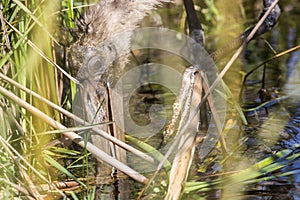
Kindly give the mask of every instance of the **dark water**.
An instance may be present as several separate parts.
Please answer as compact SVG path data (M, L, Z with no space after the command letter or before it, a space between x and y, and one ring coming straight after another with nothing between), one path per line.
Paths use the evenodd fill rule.
M271 155L275 152L284 149L291 149L298 145L300 141L300 127L299 129L300 109L299 87L300 85L300 51L298 50L287 54L266 64L265 72L263 67L261 67L248 76L242 102L246 108L252 107L253 108L261 103L259 92L262 88L267 89L269 97L274 104L270 104L268 109L263 108L245 113L249 123L242 134L248 137L246 144L246 155L250 158L263 158ZM265 34L263 38L251 42L248 46L243 58L243 71L247 73L264 61L275 55L262 39L266 39L276 52L281 52L296 46L300 44L300 15L299 2L295 1L281 1L280 5L282 12L279 23L272 32ZM300 199L299 180L300 159L298 158L289 165L280 169L280 173L292 172L293 174L278 178L275 178L270 181L263 181L258 184L250 185L246 190L244 198L247 199ZM282 97L282 101L277 102L273 99ZM251 157L249 154L256 155ZM299 151L297 147L295 152ZM265 76L263 79L263 72Z
M224 79L237 99L241 96L241 101L248 124L243 124L238 119L236 124L232 126L227 137L228 146L233 148L240 145L240 149L236 152L229 161L222 164L218 161L209 163L204 170L200 170L202 164L194 163L191 180L208 180L200 178L203 176L246 168L280 150L295 148L295 145L300 144L300 50L293 51L271 61L249 74L247 74L261 63L275 55L274 51L278 53L287 50L300 44L300 2L295 0L280 1L282 12L279 23L272 31L249 43L246 50ZM290 164L280 169L279 173L293 172L286 176L243 186L235 191L228 190L228 182L222 191L212 189L206 193L185 195L185 199L197 199L201 196L205 199L227 199L228 193L231 199L300 199L300 170L300 158L297 158ZM235 14L223 15L227 8L220 8L219 13L225 20L215 21L204 20L207 41L206 45L208 52L212 52L224 43L227 43L237 35L244 31L246 27L254 23L261 8L261 1L243 1L243 15L239 15L242 19L235 20ZM134 104L139 103L140 107L133 106L131 111L137 123L149 123L149 109L153 103L168 105L168 119L170 119L171 105L175 98L173 93L156 85L150 86L140 87L136 97L131 100ZM178 27L180 20L180 6L171 6L171 8L158 10L162 17L165 25L180 31ZM151 145L158 147L161 135L148 139ZM157 195L163 195L165 187L161 187ZM226 60L218 63L219 70L223 67ZM265 107L258 108L264 101L268 102ZM242 74L247 76L243 86ZM223 159L221 155L210 158ZM232 112L229 117L239 114ZM226 16L231 24L227 25ZM215 4L220 7L220 0ZM159 197L154 194L154 199ZM296 147L295 153L299 151Z

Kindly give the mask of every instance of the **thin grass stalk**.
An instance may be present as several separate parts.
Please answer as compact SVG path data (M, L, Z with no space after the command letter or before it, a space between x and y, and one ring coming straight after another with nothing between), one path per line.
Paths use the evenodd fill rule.
M215 104L214 106L214 101L212 96L210 95L208 95L207 100L208 105L209 103L209 107L211 111L214 121L215 122L218 133L218 134L220 137L220 142L223 150L226 154L228 153L228 149L226 143L225 138L223 134L222 128L222 124L220 118L219 118L217 110ZM205 73L200 73L202 74L203 82L203 86L205 93L208 92L209 88L209 82L207 77Z
M0 183L4 183L12 187L15 191L15 193L20 192L27 196L28 196L30 195L26 188L23 187L18 184L13 183L7 180L8 179L0 178Z
M148 179L131 168L110 156L89 142L85 142L83 138L77 134L73 132L65 132L64 135L82 147L87 149L90 152L96 157L102 160L108 164L118 169L137 181L144 184L148 183ZM8 97L19 105L24 108L29 112L38 117L42 120L49 124L51 126L57 129L66 129L66 127L61 124L50 117L33 106L26 102L21 99L11 92L0 86L0 93Z
M29 39L28 38L25 34L23 34L17 29L5 20L8 25L17 33L23 38L24 38L24 41L28 43L28 45L34 49L42 58L50 64L55 67L61 72L68 78L75 83L80 83L77 80L68 73L61 67L59 65L52 61L52 59L50 58L37 46ZM0 63L1 64L0 66L4 64L2 63Z
M53 41L59 45L59 43L54 37L47 29L40 20L39 20L35 17L34 13L31 12L21 1L17 0L13 0L13 2L14 2L26 13L30 16L30 18L34 20L43 30L51 39Z
M42 198L37 189L33 183L31 179L27 173L23 168L7 145L5 144L4 140L0 135L0 143L1 145L10 156L12 159L15 165L16 166L17 166L19 172L24 179L27 183L27 191L37 199L40 200L42 200Z
M50 184L51 184L41 173L26 160L20 153L7 142L4 138L0 136L0 142L2 145L7 151L10 155L12 159L17 158L19 159L16 163L17 166L20 165L20 161L22 161L28 169L29 169L33 172L42 180L49 185ZM65 195L59 191L55 186L54 188L55 190L63 196ZM21 166L22 170L24 167L25 166ZM19 181L20 183L20 180Z
M240 47L231 58L228 62L224 68L220 73L207 92L203 98L203 99L200 104L201 106L208 96L216 87L222 79L226 73L230 68L235 61L239 56L244 49L248 41L249 42L251 40L259 28L263 23L267 17L279 1L280 0L275 0L272 4L268 9L267 11L255 26L253 30L251 32L247 37Z
M72 7L72 10L78 10L82 8L85 8L93 6L97 4L98 3L91 3L90 1L90 3L83 5L73 6L75 5L70 6ZM59 11L57 11L52 14L52 15L56 15L61 13L62 12L70 12L70 7L62 9ZM70 19L74 19L74 17L70 17L72 18L68 18ZM69 13L68 16L70 16ZM75 16L74 14L73 16Z
M261 63L259 64L251 70L246 74L244 79L243 86L245 86L245 82L246 82L248 76L249 76L255 71L258 69L271 61L281 57L294 51L296 51L300 49L300 45L298 45L296 46L291 48L287 50L280 52L273 56L267 59ZM244 87L242 87L241 94L243 93L244 89Z
M95 127L98 125L93 125L89 123L70 112L62 108L56 104L43 97L35 92L28 89L17 82L8 77L1 73L0 74L0 78L12 84L16 87L24 91L29 94L30 94L42 102L43 102L60 112L64 114L66 116L70 118L83 125L87 126L98 134L110 141L123 148L131 152L149 162L154 163L154 159L148 155L138 150L122 141L119 140L99 128Z
M230 186L244 182L249 184L252 183L256 183L265 180L269 180L273 178L280 177L280 175L277 176L272 174L268 175L270 173L275 172L291 163L300 156L300 153L293 154L293 149L285 149L278 152L277 153L266 158L245 169L225 177L218 178L212 181L204 182L187 182L185 190L186 194L193 191L207 191L211 189L209 188L221 189L226 185L230 184ZM293 148L298 148L296 144ZM290 175L290 172L285 173ZM261 176L263 178L257 178ZM297 170L294 171L297 172Z
M154 174L151 178L149 182L152 182L156 176L158 172L163 166L167 159L173 151L175 147L178 143L181 135L186 131L189 125L196 116L198 113L201 105L205 102L206 102L208 96L209 96L219 83L235 61L238 58L242 51L245 47L246 43L252 38L258 29L263 23L264 21L279 1L280 0L275 0L272 4L268 9L267 11L255 26L253 30L251 32L246 39L228 62L224 68L217 77L216 79L206 92L204 96L194 112L191 114L191 118L187 121L185 126L182 128L182 132L180 133L176 136L172 145L167 152L164 157L164 158L159 164ZM145 188L144 186L142 193L149 187L149 183Z

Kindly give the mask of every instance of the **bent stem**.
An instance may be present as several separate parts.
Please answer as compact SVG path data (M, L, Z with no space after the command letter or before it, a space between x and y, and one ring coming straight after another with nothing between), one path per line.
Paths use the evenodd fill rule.
M117 139L99 128L93 125L92 125L79 117L62 108L56 104L43 97L35 92L25 87L8 77L1 73L0 74L0 79L2 79L10 83L16 87L22 90L36 98L42 102L50 106L63 114L71 119L72 119L81 124L87 126L95 132L108 140L125 149L129 151L147 161L153 163L154 159L148 155L123 142Z
M110 156L89 142L86 142L82 137L77 134L73 132L64 132L63 134L70 139L82 147L87 149L90 152L96 157L102 160L108 164L118 169L137 181L144 184L148 183L148 179L134 170L123 163ZM8 97L22 107L34 115L37 116L51 126L57 129L65 129L67 128L57 121L54 120L50 117L38 109L34 107L28 103L24 101L11 92L0 86L0 91L3 95Z

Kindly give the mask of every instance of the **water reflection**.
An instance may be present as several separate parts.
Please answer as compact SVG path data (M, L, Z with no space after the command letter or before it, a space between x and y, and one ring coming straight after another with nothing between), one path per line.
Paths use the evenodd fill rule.
M300 107L299 102L300 90L300 51L298 50L270 62L266 66L265 84L262 84L263 70L262 66L247 78L246 90L243 95L243 104L246 106L261 105L258 92L263 88L278 91L280 96L286 95L288 98L273 105L268 105L268 114L264 110L246 113L249 121L249 125L244 126L239 122L231 126L227 138L230 147L239 146L243 138L249 138L246 142L240 145L242 146L239 152L234 152L231 159L222 166L218 162L210 165L203 174L195 172L195 179L199 178L210 170L214 173L218 171L233 171L239 168L244 168L279 150L287 148L291 148L300 143ZM276 52L281 52L293 47L299 45L300 41L300 2L292 0L279 2L283 12L279 23L272 32L266 34L252 42L248 45L246 50L241 58L232 69L224 80L237 97L240 93L238 91L242 81L241 71L246 73L267 59L274 56ZM281 169L280 173L293 172L291 175L262 182L258 184L242 185L234 190L229 187L222 190L212 191L200 196L209 197L209 199L217 199L222 198L222 193L237 198L235 195L241 195L239 198L252 199L286 199L290 198L299 199L299 189L300 173L293 173L300 168L300 159L296 159L292 164ZM245 12L244 18L232 21L240 23L239 28L236 23L231 26L226 23L227 28L220 25L212 26L206 26L207 36L208 40L206 46L211 52L218 47L217 43L228 42L233 35L236 36L238 31L244 28L242 24L252 24L256 20L257 6L262 1L243 1ZM163 17L171 27L178 22L178 6L175 12L169 10L163 14ZM231 13L224 13L224 19ZM224 63L220 62L219 66L221 69ZM243 196L240 191L247 191ZM162 102L166 100L171 98L164 98ZM217 3L222 4L221 0ZM210 25L215 24L212 21Z
M281 149L294 148L296 144L300 144L300 128L299 124L300 120L299 88L300 84L300 53L299 50L286 55L267 65L266 87L277 87L280 93L289 97L279 105L275 106L268 117L282 119L286 116L290 117L283 131L277 131L273 129L275 125L264 126L264 131L269 130L269 134L278 135L280 138L270 147L271 152L265 151L265 155L271 155L272 151L277 151ZM300 21L294 19L299 19L299 2L293 1L281 1L281 7L285 11L289 10L289 12L283 12L279 24L272 33L266 34L264 37L277 52L283 51L299 45L299 34ZM281 169L280 172L285 173L290 172L292 175L274 179L270 182L266 181L259 184L254 187L251 193L258 199L300 199L300 194L299 189L300 173L296 171L300 170L300 160L298 157L292 164ZM257 46L254 48L249 46L246 55L249 55L246 60L245 71L249 70L259 63L273 55L272 51L268 51L266 46L258 42L254 42ZM262 70L259 70L249 77L248 83L257 83L255 84L249 84L244 101L248 104L258 98L255 92L259 91L261 87L261 77ZM255 131L261 132L263 129L256 124L254 129L246 134L255 135ZM261 144L261 139L254 138L255 142L251 145ZM260 120L260 124L265 124L264 120L258 116L254 121ZM283 109L282 112L277 112L277 116L271 115L279 109ZM263 141L262 145L267 145ZM250 127L254 125L250 123Z

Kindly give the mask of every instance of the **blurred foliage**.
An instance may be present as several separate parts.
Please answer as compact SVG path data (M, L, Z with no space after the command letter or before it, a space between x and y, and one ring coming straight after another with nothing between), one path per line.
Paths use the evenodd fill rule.
M60 105L62 100L65 103L70 105L72 100L63 96L63 88L64 84L60 78L63 75L61 69L68 70L66 65L62 61L64 55L63 51L71 40L69 28L73 28L75 15L79 16L79 12L75 13L73 8L79 6L78 10L82 10L82 5L87 5L87 2L69 0L57 1L29 0L31 1L5 0L0 3L1 9L0 60L0 71L3 75L11 78L19 84L35 92L54 103ZM9 99L0 94L0 116L1 144L0 149L1 153L0 166L0 199L11 199L15 197L23 199L32 196L37 199L41 199L43 195L35 188L42 183L50 184L54 180L58 181L66 178L63 174L74 177L65 167L67 167L66 163L59 164L63 158L71 159L70 154L72 150L65 149L59 152L61 156L57 157L57 153L58 147L54 147L61 134L46 134L46 131L54 130L38 116L33 115ZM24 101L32 105L57 121L62 121L61 116L55 109L41 102L30 94L22 91L18 88L1 80L0 85L18 96ZM84 164L87 160L85 154L89 155L84 152L76 152L72 159L74 160L73 167L80 163L77 167L83 169L88 165ZM57 63L61 64L59 69ZM78 159L83 156L84 159ZM86 171L80 170L81 173ZM83 174L76 174L80 176ZM54 157L57 161L53 160Z
M21 85L66 108L71 109L75 87L72 81L64 76L58 65L68 73L68 66L66 62L66 49L72 40L70 31L74 26L74 20L79 18L84 8L97 1L63 0L57 1L30 0L26 1L16 0L1 0L0 56L0 72L4 75L11 78ZM88 189L89 185L78 178L88 176L93 163L89 159L89 153L84 150L74 150L73 146L66 148L57 145L62 133L49 134L53 129L43 122L40 118L33 115L6 97L0 95L0 199L28 199L32 198L41 199L46 195L58 195L58 191L48 191L48 194L38 190L40 184L50 184L55 181L67 180L68 176L81 182L83 188L80 194L68 193L75 199L93 199L96 188ZM293 149L284 149L260 161L263 150L244 149L249 143L250 139L244 135L242 121L245 122L237 100L241 86L242 76L241 71L248 71L267 58L274 55L274 51L268 49L262 39L249 44L246 53L246 58L236 63L234 70L228 74L229 78L224 80L230 88L227 95L228 103L232 105L225 130L231 150L228 156L215 158L211 157L204 161L205 166L197 166L200 174L207 171L214 162L214 171L222 171L216 180L213 175L202 182L197 173L187 185L186 192L190 193L189 197L200 198L203 192L220 189L230 191L231 183L238 187L284 176L289 177L300 172L294 169L290 171L279 171L285 166L289 165L299 157L298 146L294 144ZM225 44L243 32L245 28L256 21L258 12L261 8L261 1L243 1L203 0L195 1L197 13L204 26L206 37L206 49L211 52ZM281 9L285 12L277 29L272 34L268 33L265 38L276 51L287 49L300 42L299 31L299 2L295 0L280 2ZM285 109L280 109L261 127L249 127L255 129L256 133L263 144L259 147L269 149L281 138L276 133L282 131L289 116ZM289 55L270 63L271 66L267 85L284 86L286 78L293 84L297 77L295 71L297 63L294 56ZM0 86L14 93L24 101L32 105L58 121L71 125L69 119L65 119L55 110L36 99L29 93L25 93L18 88L0 78ZM167 9L163 8L156 11L162 19L164 26L181 32L185 32L185 15L182 4L176 5L168 4ZM261 71L256 71L249 80L261 80ZM289 85L285 88L289 95L299 87L295 84L292 92ZM232 175L227 175L233 172L238 167L240 171ZM294 104L298 102L299 98L292 98ZM148 145L141 148L152 150ZM258 96L251 93L253 99ZM253 90L258 90L254 85ZM289 75L293 74L293 80Z

